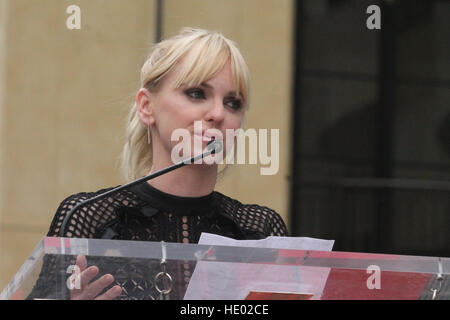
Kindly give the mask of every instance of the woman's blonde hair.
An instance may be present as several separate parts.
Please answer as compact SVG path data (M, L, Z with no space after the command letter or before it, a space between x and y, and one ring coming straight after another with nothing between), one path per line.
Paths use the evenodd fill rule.
M179 66L174 84L175 89L184 84L190 86L197 86L211 78L224 67L226 63L230 60L234 87L237 95L241 95L244 106L249 107L249 73L248 68L236 44L217 32L193 28L183 28L179 34L175 36L162 41L153 46L153 50L141 69L141 87L145 87L150 91L157 91L167 74L177 65ZM126 130L126 140L121 157L121 168L126 180L133 180L148 174L152 165L152 152L151 137L149 144L147 135L148 131L147 126L140 121L137 104L134 103L128 115ZM182 58L184 63L179 64Z

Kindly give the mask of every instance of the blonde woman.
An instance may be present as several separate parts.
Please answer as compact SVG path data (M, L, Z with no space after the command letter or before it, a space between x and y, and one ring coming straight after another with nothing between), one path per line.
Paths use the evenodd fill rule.
M233 142L226 140L226 130L241 129L249 103L249 78L247 66L235 43L218 33L199 29L185 28L178 35L156 44L141 71L141 87L128 117L126 142L122 153L122 167L125 175L130 181L173 165L173 150L178 142L172 140L172 132L181 129L190 134L191 152L201 152L212 139L220 139L227 152ZM119 192L114 195L90 204L85 208L73 212L64 230L59 230L68 211L77 204L106 190L90 193L81 193L70 196L61 203L51 224L48 236L56 236L129 240L197 243L202 232L208 232L238 239L260 239L269 236L287 236L287 229L281 218L275 211L263 206L243 204L214 190L218 173L218 165L214 162L188 165L152 180ZM72 299L109 299L120 298L151 299L153 293L136 290L147 286L140 277L133 288L126 288L123 280L110 266L89 265L84 257L78 257L77 263L82 272L82 288L71 293ZM181 279L175 289L181 295L192 267L184 265L172 271L177 279ZM201 131L196 130L195 124L202 126ZM105 274L97 279L93 279L100 274Z

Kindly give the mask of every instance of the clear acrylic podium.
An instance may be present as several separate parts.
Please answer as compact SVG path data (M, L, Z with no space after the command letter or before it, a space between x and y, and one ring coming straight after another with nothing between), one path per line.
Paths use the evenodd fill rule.
M286 300L305 299L361 300L372 299L391 300L450 299L450 258L357 253L274 249L172 243L44 237L20 269L0 295L0 299L71 299L71 289L78 288L75 260L78 255L85 255L89 265L98 265L100 274L111 273L123 290L123 298L156 300L161 299L230 300L259 299L282 299Z

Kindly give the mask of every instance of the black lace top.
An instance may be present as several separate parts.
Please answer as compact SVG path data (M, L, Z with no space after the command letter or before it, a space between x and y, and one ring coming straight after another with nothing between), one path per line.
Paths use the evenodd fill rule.
M64 237L115 239L120 240L159 241L185 243L197 243L202 232L217 234L241 240L246 239L260 239L270 236L288 236L287 229L281 217L273 210L265 206L243 204L236 200L215 191L206 196L193 198L174 196L155 189L147 183L142 184L120 191L116 194L97 201L80 208L73 213L65 228ZM156 299L157 295L150 279L153 279L149 266L141 267L139 261L133 261L124 266L115 264L111 261L100 266L93 261L88 260L88 264L95 264L99 266L100 274L111 273L115 278L115 283L122 287L121 299ZM51 224L48 236L60 237L60 229L65 216L76 204L113 188L109 188L90 193L79 193L68 197L59 206ZM175 276L174 298L182 298L194 266L191 262L172 266L170 272ZM31 296L49 297L53 294L41 292L45 290L56 290L52 287L42 281L48 281L51 273L47 267L53 263L48 258ZM160 271L158 263L153 273Z
M64 237L101 238L128 240L197 243L202 232L207 232L226 236L238 239L260 239L269 236L287 236L287 229L282 219L274 210L258 205L245 205L216 191L206 196L193 198L175 196L160 191L154 188L147 183L143 183L126 190L120 191L115 195L93 203L73 213L64 233ZM60 227L65 216L70 209L78 203L113 188L111 188L92 193L81 193L70 196L61 203L55 215L47 236L59 236Z

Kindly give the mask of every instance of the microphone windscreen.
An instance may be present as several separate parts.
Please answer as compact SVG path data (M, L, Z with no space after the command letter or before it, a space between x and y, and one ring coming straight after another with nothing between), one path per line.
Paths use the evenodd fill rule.
M207 150L211 152L211 154L213 154L221 152L222 148L222 143L220 141L216 140L213 140L209 142L207 146Z

